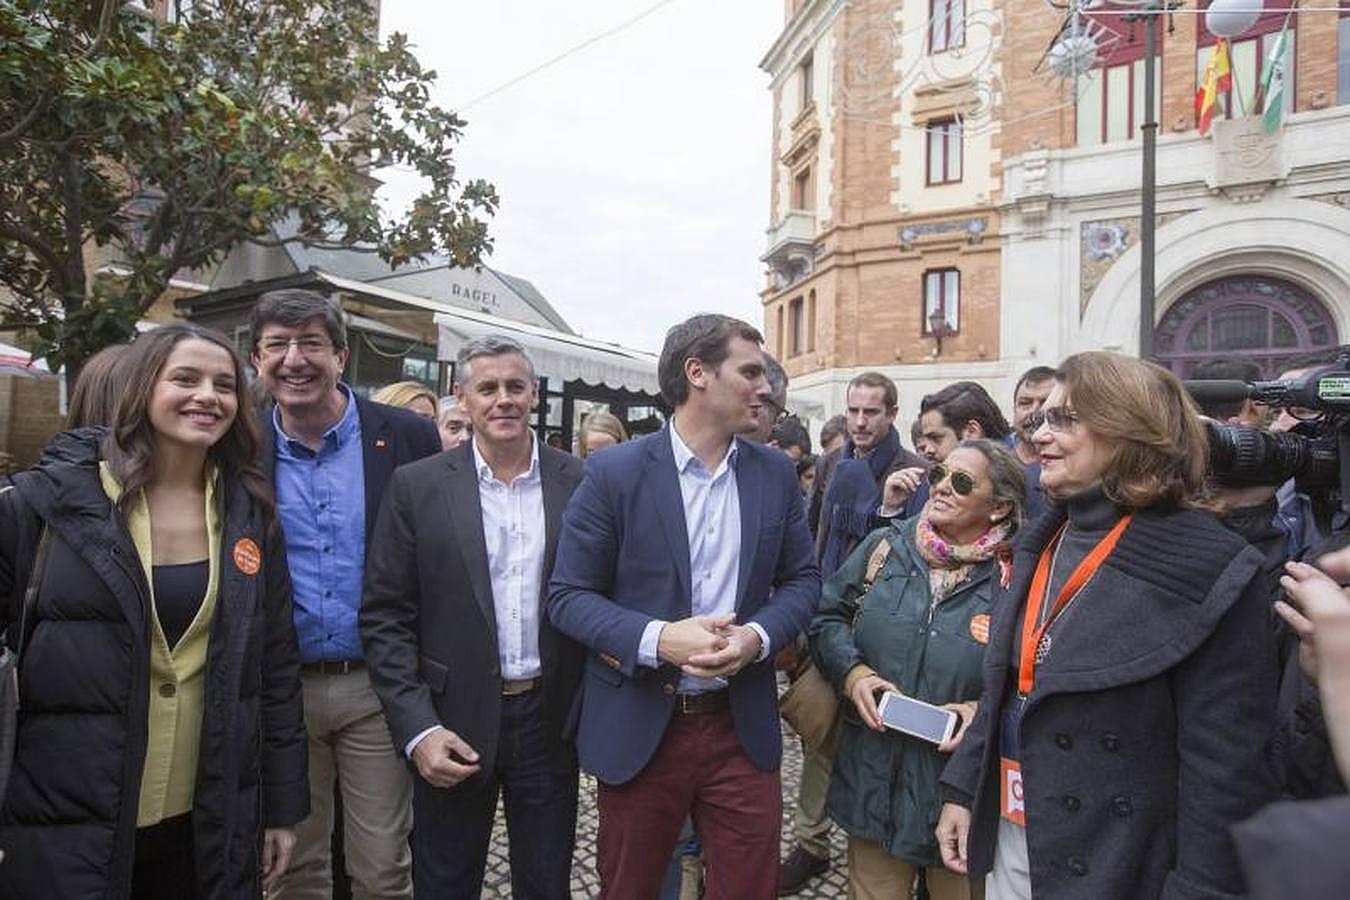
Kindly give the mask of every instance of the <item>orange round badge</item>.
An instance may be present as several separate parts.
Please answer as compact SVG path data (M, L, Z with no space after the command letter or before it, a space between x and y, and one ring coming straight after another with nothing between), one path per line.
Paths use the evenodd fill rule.
M969 625L969 629L972 636L976 641L983 644L987 644L989 640L990 615L986 614L977 614L971 618Z
M261 555L259 547L252 539L242 538L235 543L232 553L233 561L238 569L246 575L253 575L257 573L260 567Z

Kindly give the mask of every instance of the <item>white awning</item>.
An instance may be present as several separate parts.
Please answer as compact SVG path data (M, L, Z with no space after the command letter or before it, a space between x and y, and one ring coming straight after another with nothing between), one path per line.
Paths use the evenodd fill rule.
M366 297L379 298L407 307L431 311L439 332L437 357L441 360L453 362L461 346L469 340L493 334L504 334L520 342L529 352L538 374L561 383L578 380L589 385L660 395L656 354L483 313L380 286L338 277L315 269L313 275L337 289Z
M538 375L562 382L578 380L587 384L659 395L656 354L474 312L457 310L452 312L438 312L433 319L439 327L438 358L452 362L462 346L470 340L500 333L519 341L529 353Z

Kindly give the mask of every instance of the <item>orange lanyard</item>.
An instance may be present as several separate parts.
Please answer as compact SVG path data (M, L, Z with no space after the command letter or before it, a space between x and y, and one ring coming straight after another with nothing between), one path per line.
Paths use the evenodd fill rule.
M1019 693L1024 696L1031 694L1037 664L1036 652L1045 632L1073 597L1095 573L1112 551L1131 520L1133 515L1126 515L1097 544L1076 567L1059 593L1049 615L1038 625L1046 597L1053 553L1062 537L1064 526L1041 553L1029 590L1027 607L1023 624L1018 683Z

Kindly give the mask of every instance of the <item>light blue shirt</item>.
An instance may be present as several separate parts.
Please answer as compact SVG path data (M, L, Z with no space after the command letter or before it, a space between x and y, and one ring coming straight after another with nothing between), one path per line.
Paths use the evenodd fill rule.
M669 431L681 491L690 558L692 616L709 616L733 613L735 609L741 545L741 520L736 468L739 457L739 442L734 437L728 452L712 473L683 441L672 422ZM659 663L657 649L661 630L668 622L653 619L644 630L639 647L638 663L655 668ZM695 692L721 689L726 686L724 679L705 679L683 675L680 684L680 691ZM768 634L756 623L749 624L759 635L762 647L756 661L766 658L769 648Z
M346 385L338 385L348 399L343 417L325 433L318 453L283 432L278 409L273 411L275 430L275 486L278 514L285 533L288 565L293 587L294 616L302 661L363 659L357 624L363 582L366 520L363 451L359 418L354 397Z

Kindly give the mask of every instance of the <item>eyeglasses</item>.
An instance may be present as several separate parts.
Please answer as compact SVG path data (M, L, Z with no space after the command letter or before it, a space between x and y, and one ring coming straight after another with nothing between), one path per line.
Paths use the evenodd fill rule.
M951 488L957 495L964 496L970 495L976 487L975 477L966 472L954 469L948 469L944 464L938 464L929 469L927 476L930 486L936 487L950 477Z
M1074 431L1079 420L1077 413L1067 406L1057 406L1053 407L1044 407L1041 412L1044 423L1051 431L1061 433Z
M301 338L286 339L276 338L263 341L259 343L259 350L262 355L268 357L278 357L286 355L293 345L303 357L311 358L322 355L332 349L333 345L323 338L312 336L299 337Z
M773 415L772 422L775 426L781 424L789 418L791 414L785 407L779 406L773 399L766 398L764 402Z

